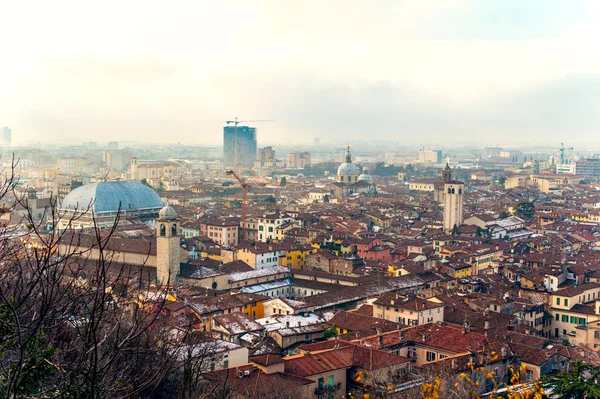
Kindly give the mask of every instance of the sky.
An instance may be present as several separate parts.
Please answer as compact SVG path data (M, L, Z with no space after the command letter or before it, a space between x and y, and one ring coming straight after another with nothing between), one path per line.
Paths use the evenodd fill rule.
M224 121L237 117L241 120L271 119L275 122L256 122L260 144L312 142L312 137L320 137L322 142L352 140L390 140L408 144L435 143L529 144L543 142L600 143L600 1L569 0L351 0L256 1L152 0L76 0L0 1L0 125L13 129L13 143L108 141L221 145Z

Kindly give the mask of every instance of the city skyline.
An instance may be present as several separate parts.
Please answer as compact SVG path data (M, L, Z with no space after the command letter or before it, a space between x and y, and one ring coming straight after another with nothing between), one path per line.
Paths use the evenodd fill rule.
M217 145L223 141L220 133L226 119L276 119L261 128L261 144L310 141L316 135L326 142L345 136L348 140L375 137L381 140L412 141L416 135L425 142L455 142L459 140L505 145L512 140L534 142L572 140L594 143L600 121L594 110L598 89L600 58L591 39L598 35L596 2L494 2L452 1L398 4L394 2L320 3L285 4L264 1L252 6L237 1L215 5L202 2L161 3L151 2L122 4L109 2L92 7L68 1L50 4L38 3L35 16L24 3L7 3L3 8L7 17L0 30L2 37L20 38L3 44L4 56L11 61L0 66L0 124L11 127L15 146L43 140L90 140L99 135L110 140L126 137L134 141Z

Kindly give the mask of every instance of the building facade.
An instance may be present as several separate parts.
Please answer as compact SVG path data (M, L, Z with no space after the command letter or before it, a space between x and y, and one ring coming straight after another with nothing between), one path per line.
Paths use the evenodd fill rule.
M444 188L445 194L443 219L444 225L444 230L451 233L455 226L458 227L463 223L463 200L464 184L463 182L451 180L451 181L445 183Z
M286 164L287 168L294 169L303 169L307 166L310 166L312 163L312 158L310 153L306 152L291 152L286 157Z
M584 160L577 160L575 168L576 175L586 179L595 180L600 180L600 159L588 159Z
M224 126L224 147L223 152L225 166L253 166L257 156L257 143L256 128L247 126ZM237 153L237 163L236 160L236 151Z
M271 162L275 161L275 152L271 146L266 146L268 147L260 148L258 151L258 160L262 163L267 162Z
M440 150L427 150L421 149L419 152L419 163L426 164L441 164L442 162L442 151Z

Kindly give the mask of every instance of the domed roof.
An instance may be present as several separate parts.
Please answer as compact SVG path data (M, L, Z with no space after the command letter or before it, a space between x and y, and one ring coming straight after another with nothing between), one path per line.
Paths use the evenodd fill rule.
M345 162L340 165L338 169L338 175L359 175L360 173L360 167L357 165L352 163L352 158L350 152L350 148L348 145L347 150Z
M154 209L157 211L163 207L163 203L154 190L147 186L135 181L111 181L107 182L91 183L74 189L63 200L61 204L61 208L74 210L85 211L89 208L96 213L111 212L115 212L120 209L125 211L140 210L150 210Z
M338 169L338 175L356 175L360 174L360 168L358 165L351 163L347 163L345 162L340 165Z
M174 220L178 217L177 213L174 208L173 208L168 204L166 204L159 212L159 219L166 220Z
M373 180L372 176L369 173L369 171L367 167L363 168L363 173L358 177L358 181L361 181L372 182Z

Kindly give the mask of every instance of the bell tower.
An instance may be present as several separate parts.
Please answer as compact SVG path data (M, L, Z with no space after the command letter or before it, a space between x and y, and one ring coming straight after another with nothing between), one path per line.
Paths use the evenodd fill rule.
M180 227L180 221L175 210L167 204L167 205L160 210L159 217L156 221L156 235L157 257L156 266L158 283L172 285L176 282L180 269L180 239L179 235Z
M452 179L452 172L450 168L448 162L442 172L442 180L444 184L449 183Z
M460 227L463 222L463 201L464 183L459 181L451 181L444 184L445 196L443 216L444 230L447 233L451 233L455 227Z

